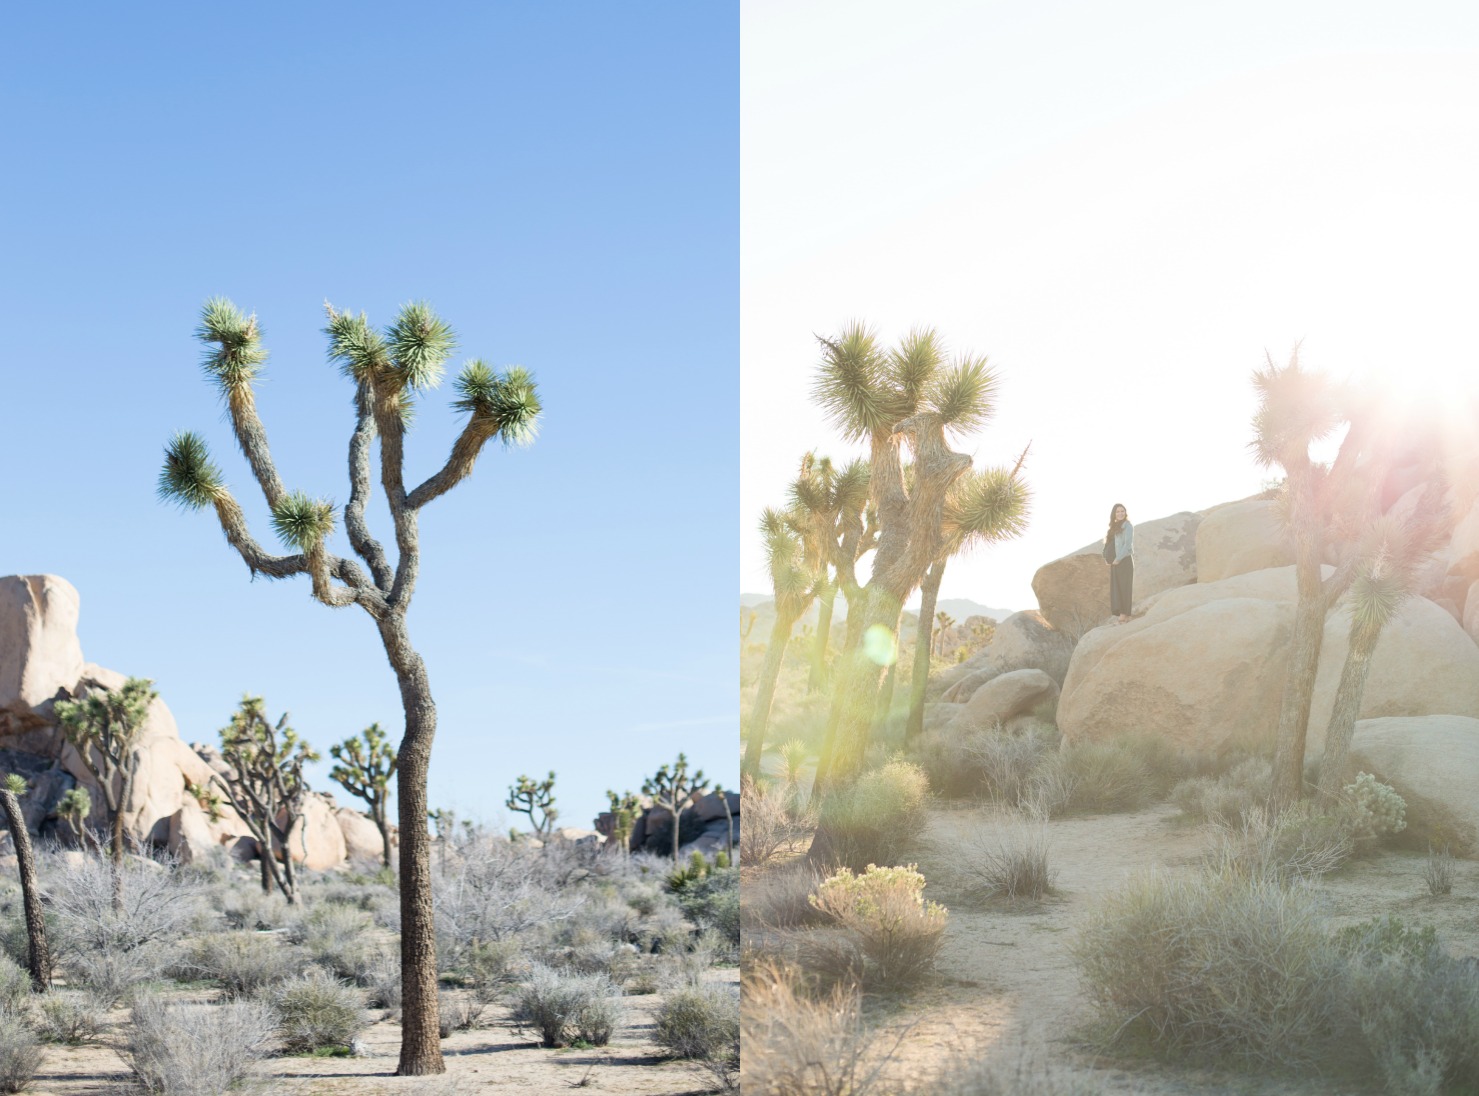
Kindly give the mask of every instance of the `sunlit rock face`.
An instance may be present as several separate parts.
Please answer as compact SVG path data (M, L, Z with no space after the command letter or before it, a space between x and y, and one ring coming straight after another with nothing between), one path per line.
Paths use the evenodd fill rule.
M1275 501L1262 499L1249 499L1218 507L1205 514L1196 531L1196 559L1197 581L1207 583L1258 570L1289 565L1294 562L1291 547L1280 523Z
M1450 715L1434 715L1418 717L1390 717L1358 721L1351 745L1351 764L1397 786L1408 797L1418 796L1438 806L1458 824L1460 842L1472 850L1479 827L1479 719ZM1430 807L1414 803L1409 809L1432 811Z

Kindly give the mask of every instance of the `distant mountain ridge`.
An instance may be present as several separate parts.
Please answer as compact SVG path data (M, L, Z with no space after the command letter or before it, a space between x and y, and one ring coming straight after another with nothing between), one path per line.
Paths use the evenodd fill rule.
M999 622L1017 611L990 607L966 598L949 598L938 601L936 612L944 611L960 624L974 615L984 616ZM740 597L740 609L769 610L773 603L773 596L764 594L741 592ZM801 624L815 624L818 614L818 605L814 602L800 620ZM839 596L834 608L833 620L838 621L846 618L846 602ZM917 616L917 608L905 611L912 617Z

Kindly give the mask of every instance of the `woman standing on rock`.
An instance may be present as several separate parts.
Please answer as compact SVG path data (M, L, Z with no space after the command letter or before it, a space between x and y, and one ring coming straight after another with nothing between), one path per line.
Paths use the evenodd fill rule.
M1132 603L1133 567L1133 527L1127 518L1127 512L1124 504L1115 504L1112 509L1108 530L1105 540L1104 557L1110 570L1110 599L1111 613L1116 616L1120 624L1129 621Z

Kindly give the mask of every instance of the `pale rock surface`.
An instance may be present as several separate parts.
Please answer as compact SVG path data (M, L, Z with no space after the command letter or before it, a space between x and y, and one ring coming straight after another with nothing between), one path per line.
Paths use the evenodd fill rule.
M951 667L932 677L927 695L953 702L964 702L981 686L1000 674L1023 669L1041 669L1060 684L1066 674L1075 638L1053 627L1042 614L1032 609L1010 615L996 625L992 638L982 650L961 664Z
M54 574L0 577L0 714L0 734L8 735L50 722L49 717L36 711L63 689L70 689L82 674L83 658L76 631L80 604L79 593L70 583Z
M372 819L365 814L347 807L334 810L334 816L340 828L345 844L347 857L353 861L367 861L382 862L384 846L379 830Z
M1032 584L1042 615L1053 627L1076 637L1106 619L1109 613L1109 570L1102 557L1103 532L1097 539L1078 550L1042 566L1034 576ZM1140 523L1130 514L1135 531L1135 553L1134 596L1137 609L1141 601L1161 591L1197 582L1196 535L1202 516L1188 511ZM1107 505L1103 524L1107 525Z
M1476 501L1456 522L1445 554L1448 574L1460 576L1473 580L1479 580L1479 501Z
M331 796L311 791L305 798L303 813L290 831L286 843L293 860L311 870L322 871L342 865L347 856L347 847L343 831L335 815L335 805ZM282 859L282 848L274 840L274 852L278 859Z
M1248 499L1218 507L1206 514L1196 529L1196 570L1198 583L1211 583L1234 575L1293 564L1293 555L1278 521L1276 502L1268 500Z
M167 848L185 863L199 862L214 848L223 847L236 859L244 861L254 858L258 852L257 845L245 823L229 804L222 804L218 810L219 817L214 821L195 798L185 796L179 809L167 821Z
M1479 719L1452 715L1433 715L1418 717L1393 717L1361 720L1356 724L1351 747L1352 760L1359 766L1447 808L1474 833L1479 831Z
M1479 580L1475 580L1468 588L1463 611L1463 625L1465 632L1479 645Z
M1040 703L1054 699L1058 694L1058 684L1042 669L1021 669L999 675L976 691L951 723L949 729L952 734L961 734L984 729L992 729L1033 708Z

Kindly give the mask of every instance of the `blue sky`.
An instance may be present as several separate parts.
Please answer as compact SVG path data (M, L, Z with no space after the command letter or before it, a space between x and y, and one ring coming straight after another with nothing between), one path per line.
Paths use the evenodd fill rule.
M213 740L244 691L260 695L321 750L376 720L400 733L399 694L368 616L312 603L305 580L253 583L207 513L181 513L154 498L163 445L178 428L204 432L264 545L273 538L191 337L201 302L219 293L259 316L271 356L257 398L287 486L345 502L351 390L325 357L323 301L388 324L401 302L426 298L460 334L459 355L533 370L545 405L541 435L528 450L488 449L471 479L423 512L421 576L409 622L428 667L441 718L430 780L431 803L493 820L514 777L556 770L563 819L586 826L608 787L631 788L681 749L712 776L735 780L734 601L738 459L738 15L732 4L440 4L411 13L393 5L31 5L10 12L0 97L8 168L0 178L0 393L0 574L55 572L80 589L82 650L90 661L155 680L188 740ZM417 482L441 463L459 422L445 390L424 399L408 447L408 481Z

